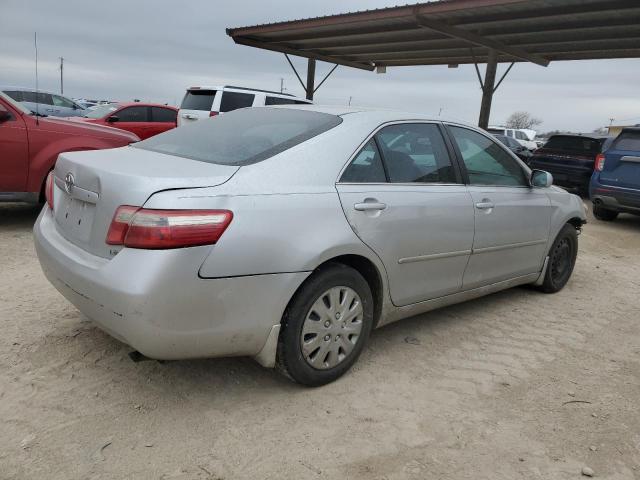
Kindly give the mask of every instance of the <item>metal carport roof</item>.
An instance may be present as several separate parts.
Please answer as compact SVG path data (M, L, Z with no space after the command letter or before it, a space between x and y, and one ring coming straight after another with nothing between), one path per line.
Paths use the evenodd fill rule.
M316 60L367 70L413 65L450 65L487 63L487 70L484 81L479 76L484 93L479 125L487 127L491 98L496 88L496 63L529 61L545 67L552 61L627 58L640 58L640 0L441 0L433 2L253 26L227 29L227 33L236 43L308 58L307 97L313 98Z

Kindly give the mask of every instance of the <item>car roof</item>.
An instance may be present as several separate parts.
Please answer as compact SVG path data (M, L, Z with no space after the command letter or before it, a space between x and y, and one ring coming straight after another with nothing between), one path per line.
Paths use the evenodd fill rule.
M119 102L115 101L117 102L112 102L112 104L116 104L119 108L133 106L138 106L159 107L166 108L174 110L179 110L175 107L170 105L156 103L146 102Z
M196 86L187 87L187 90L220 90L229 89L246 91L253 92L266 93L280 97L293 98L301 100L308 101L308 100L302 97L298 97L294 95L286 93L261 89L247 87L228 85L217 85L219 86L204 85Z

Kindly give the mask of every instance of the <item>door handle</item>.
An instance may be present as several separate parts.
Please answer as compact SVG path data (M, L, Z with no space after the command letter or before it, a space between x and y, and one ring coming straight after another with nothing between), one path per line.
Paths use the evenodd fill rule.
M486 199L481 202L476 203L475 205L477 209L482 210L488 210L494 208L494 203Z
M385 203L371 202L365 202L363 203L358 203L354 204L354 209L358 211L368 211L383 210L387 208L387 206Z

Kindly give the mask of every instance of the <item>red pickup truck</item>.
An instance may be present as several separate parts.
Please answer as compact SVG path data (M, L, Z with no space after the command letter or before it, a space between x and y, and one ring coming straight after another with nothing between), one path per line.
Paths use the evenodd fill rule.
M55 117L40 117L0 92L0 201L18 201L36 203L44 201L44 186L48 173L53 167L60 153L70 151L104 149L124 146L140 140L135 134L114 128L75 122Z

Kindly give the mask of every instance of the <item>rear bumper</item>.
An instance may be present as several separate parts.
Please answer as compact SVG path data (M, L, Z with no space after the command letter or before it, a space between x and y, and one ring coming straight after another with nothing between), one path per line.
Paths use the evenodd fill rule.
M263 348L274 325L279 325L282 314L294 292L309 273L304 272L211 279L201 279L197 271L212 247L152 251L148 250L124 249L110 260L92 255L69 242L58 233L50 209L44 208L33 228L36 250L45 275L61 294L106 332L151 358L170 359L246 355L257 355Z
M640 214L640 189L624 188L601 184L595 174L590 185L590 198L594 204L599 204L609 210L626 213Z

